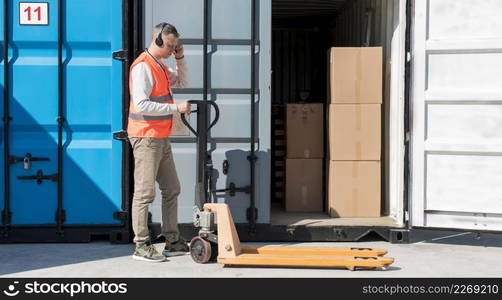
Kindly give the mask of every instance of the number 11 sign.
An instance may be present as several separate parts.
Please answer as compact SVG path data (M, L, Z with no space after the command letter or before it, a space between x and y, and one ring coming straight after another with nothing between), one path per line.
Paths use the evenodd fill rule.
M49 25L48 14L49 6L48 2L19 2L19 25Z

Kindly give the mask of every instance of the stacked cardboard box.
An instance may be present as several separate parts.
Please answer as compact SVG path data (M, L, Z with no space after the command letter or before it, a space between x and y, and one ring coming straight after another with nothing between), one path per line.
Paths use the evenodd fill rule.
M380 169L381 149L381 114L382 92L382 47L348 48L340 48L334 47L329 50L329 91L330 101L328 113L329 164L328 168L328 212L333 217L376 217L380 216L381 193L380 189L381 175Z
M324 147L323 139L324 131L324 113L323 104L318 103L314 104L286 104L286 194L285 209L289 212L321 212L323 209L323 169Z

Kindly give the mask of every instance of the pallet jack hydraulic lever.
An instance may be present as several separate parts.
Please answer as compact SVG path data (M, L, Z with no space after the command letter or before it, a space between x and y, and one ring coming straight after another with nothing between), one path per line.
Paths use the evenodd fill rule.
M207 149L208 138L211 128L218 122L220 113L218 105L214 101L190 100L187 102L197 106L197 109L193 110L192 113L197 113L197 129L194 129L186 119L185 114L181 114L181 120L196 137L197 145L197 166L196 199L196 205L202 210L203 203L211 202L210 199L212 193L228 193L228 195L233 197L238 192L249 194L251 188L250 186L240 187L236 187L235 183L231 182L227 188L221 189L210 190L213 168L211 156ZM207 115L209 107L213 107L215 111L215 115L214 119L208 127L207 124L208 119ZM225 169L228 171L229 161L224 161L224 174L226 174Z
M215 125L219 118L219 109L216 103L212 101L189 100L188 103L197 105L197 109L192 112L197 113L197 130L191 127L183 113L181 117L182 121L196 137L197 149L197 179L195 189L195 204L193 213L193 222L195 227L200 229L198 235L193 238L190 243L190 253L193 260L197 263L205 263L213 261L226 265L239 266L268 266L291 267L342 268L353 270L360 268L385 269L394 262L393 258L383 256L388 252L382 249L359 247L317 247L272 245L262 246L241 245L229 206L224 203L212 203L210 185L213 168L211 156L207 148L207 143L211 128ZM214 120L208 125L209 106L214 107L215 113Z
M210 196L211 198L210 184L212 179L213 167L211 154L208 150L207 144L210 131L218 121L220 113L218 105L214 101L194 100L189 100L188 103L192 105L196 105L197 109L192 111L192 113L196 113L197 117L196 126L195 130L186 119L185 114L181 114L181 119L184 124L194 135L196 139L197 150L196 153L197 165L195 191L195 205L202 211L204 203L211 202ZM215 115L213 120L209 125L208 120L209 108L214 107Z

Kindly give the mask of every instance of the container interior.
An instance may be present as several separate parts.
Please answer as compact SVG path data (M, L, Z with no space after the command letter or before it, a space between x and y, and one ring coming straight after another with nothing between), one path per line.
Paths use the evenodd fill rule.
M394 52L401 49L392 45L398 33L399 17L399 0L319 1L298 1L272 0L272 68L271 89L272 117L271 136L272 140L271 197L271 212L270 219L272 225L347 226L395 226L401 224L402 212L400 202L403 197L390 197L389 181L390 171L390 151L389 134L390 129L391 89L396 88L391 85L392 72L390 62ZM327 96L328 84L328 49L333 46L344 47L383 46L383 79L381 185L381 217L373 218L331 218L326 211L327 192L325 184L323 189L324 199L324 212L314 213L285 212L285 144L283 135L285 128L285 104L290 103L325 103L325 112L328 104ZM325 145L327 141L325 129Z

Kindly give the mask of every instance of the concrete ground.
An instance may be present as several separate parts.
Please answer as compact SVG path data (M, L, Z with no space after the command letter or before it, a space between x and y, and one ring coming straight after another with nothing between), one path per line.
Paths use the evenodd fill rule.
M194 263L189 256L174 257L163 263L149 263L132 260L133 245L112 245L104 241L81 244L16 244L0 245L0 277L500 277L502 273L502 234L484 234L478 238L471 233L424 231L413 231L410 244L392 244L382 241L373 240L349 243L303 243L300 245L348 246L385 248L396 261L387 271L373 270L363 270L349 271L344 269L270 268L249 268L227 267L214 263L202 265ZM162 248L163 244L157 244L158 250Z

